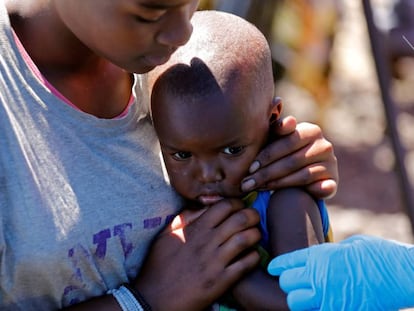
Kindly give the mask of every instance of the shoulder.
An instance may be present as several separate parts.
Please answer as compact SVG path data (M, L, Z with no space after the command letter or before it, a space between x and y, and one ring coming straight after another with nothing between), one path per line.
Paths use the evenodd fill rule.
M273 205L277 204L279 207L285 204L292 205L290 204L303 205L308 205L317 206L317 201L307 192L303 188L295 187L291 187L289 188L285 188L278 190L272 192L269 203Z

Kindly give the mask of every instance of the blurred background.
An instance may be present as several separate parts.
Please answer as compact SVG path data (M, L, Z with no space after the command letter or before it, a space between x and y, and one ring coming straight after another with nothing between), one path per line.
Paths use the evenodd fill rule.
M412 231L414 208L411 198L414 182L414 43L414 0L408 0L229 0L201 0L200 9L215 9L232 12L245 18L257 25L268 39L272 49L274 64L276 93L283 98L285 114L292 114L300 120L316 123L323 128L325 136L334 144L339 166L340 181L337 195L327 201L335 239L340 240L352 234L361 233L375 235L407 242L414 242ZM376 28L379 33L370 37L367 29L367 16L363 6L363 1L371 5ZM385 70L380 76L385 79L387 87L385 99L380 87L377 71L378 65ZM374 58L371 47L373 40L382 50L381 58ZM386 110L391 109L395 124L387 117ZM398 166L401 155L403 159Z

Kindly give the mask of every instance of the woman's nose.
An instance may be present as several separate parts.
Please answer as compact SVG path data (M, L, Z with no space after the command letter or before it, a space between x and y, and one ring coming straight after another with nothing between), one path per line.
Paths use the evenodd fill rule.
M157 40L160 44L173 47L178 47L184 45L189 39L193 31L193 27L190 21L193 11L187 6L174 9L169 12L163 23L161 30L157 36Z

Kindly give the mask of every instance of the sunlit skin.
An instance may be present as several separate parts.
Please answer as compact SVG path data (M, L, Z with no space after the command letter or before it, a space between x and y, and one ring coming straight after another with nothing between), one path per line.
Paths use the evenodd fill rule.
M133 81L131 73L144 73L165 62L178 47L186 43L191 36L192 30L190 19L198 5L198 1L190 0L159 0L155 1L145 0L50 0L49 4L36 13L24 18L12 15L11 20L13 27L32 59L46 79L76 106L83 111L104 118L111 118L121 113L129 101Z
M72 0L56 0L52 2L53 8L52 13L56 17L53 26L62 27L62 36L73 36L73 44L85 45L86 49L84 52L96 57L105 59L127 71L143 73L148 71L156 66L166 62L175 49L186 43L190 37L192 30L190 19L198 5L198 1L178 0L159 0L155 1L141 0L86 0L82 1Z
M218 85L204 96L196 96L192 98L176 96L167 90L153 91L153 119L160 141L162 153L171 182L176 191L191 202L188 206L192 208L207 206L229 197L238 197L245 195L240 188L241 180L246 176L249 166L259 151L267 141L269 129L269 124L278 118L281 112L282 104L279 99L268 98L257 88L253 87L249 80L247 78L229 82L231 86L223 90ZM187 220L177 215L171 225L171 232L185 244L186 237L183 229ZM193 62L192 66L204 67L206 65L198 60ZM202 68L203 72L214 80L207 68Z
M216 89L210 93L193 100L189 98L181 98L167 92L153 92L153 116L167 170L174 188L183 196L202 205L209 205L227 197L241 197L243 193L240 188L241 180L246 176L248 169L258 152L267 141L270 119L278 118L281 107L281 103L265 96L260 90L254 89L246 78L229 83L231 87L223 90L217 85ZM204 66L196 63L192 66Z
M195 220L204 213L205 209L198 209L197 212L186 213L186 211L183 211L183 213L174 217L174 218L170 225L169 225L167 230L171 232L171 234L178 238L182 243L186 243L186 239L185 228L188 224Z
M87 114L89 118L110 119L117 117L123 112L131 98L131 91L134 80L132 72L143 73L168 60L172 52L189 40L192 29L190 21L198 2L193 0L5 0L27 8L22 16L9 10L11 26L33 62L47 81L75 106ZM228 199L210 206L206 212L191 223L184 222L187 239L185 244L168 234L159 234L148 252L146 261L130 273L140 272L136 279L128 279L146 298L155 310L202 310L219 297L256 265L259 256L254 252L245 252L260 239L256 226L259 216L248 209L244 209L240 201ZM295 119L289 118L279 127L274 127L274 132L284 136L280 144L274 143L266 147L257 158L261 165L250 177L256 187L266 186L272 181L277 181L275 189L282 186L299 185L315 183L317 191L321 182L325 182L332 178L335 190L337 177L336 161L329 143L324 139L319 127L296 127ZM90 283L93 296L85 296L83 303L69 307L68 310L121 310L112 295L107 295L98 283ZM308 174L309 166L316 162L320 168L319 173ZM45 2L37 11L30 11L31 3ZM137 86L136 100L142 99L142 90ZM303 153L308 148L315 151L308 156ZM121 284L107 284L112 290ZM102 145L100 149L106 152L106 146ZM121 271L114 269L114 276ZM143 208L137 200L137 208ZM193 265L187 265L189 257ZM28 266L28 278L32 271ZM78 151L73 149L75 158ZM141 244L140 240L133 243Z
M273 137L269 137L269 130L280 117L282 106L280 99L274 97L274 88L272 76L271 55L267 42L257 29L252 30L247 23L221 14L216 15L199 13L194 16L194 37L182 48L176 52L168 63L150 72L151 108L153 123L160 141L162 154L171 184L179 194L186 198L188 203L186 211L196 208L195 214L199 215L208 210L224 199L242 197L247 194L241 190L241 182L248 173L250 165L257 155ZM303 190L293 188L274 192L266 205L268 241L268 251L271 256L322 241L320 214L313 198ZM232 288L233 296L242 308L248 310L277 310L286 309L284 294L278 288L277 280L271 278L259 267ZM184 231L186 223L193 221L179 215L170 226L171 233L185 243L192 236ZM229 24L239 30L238 34L228 29ZM210 48L206 51L201 48L207 41ZM203 24L208 24L208 31L204 31ZM248 36L249 42L244 41Z
M47 2L38 11L26 13L23 19L16 14L10 14L12 26L31 58L49 82L79 109L100 118L113 118L120 114L126 107L131 95L132 78L130 72L145 73L166 60L174 50L190 38L192 27L189 20L200 1L168 0L43 0L29 0L33 2ZM264 187L268 186L273 189L306 183L308 189L318 197L332 196L336 191L338 178L337 163L331 144L323 138L320 128L309 124L300 124L295 133L296 121L291 117L283 120L281 127L274 127L273 132L284 135L289 134L279 148L275 142L266 151L277 156L270 157L263 151L256 159L261 165L260 170L257 164L245 184L245 188ZM25 1L5 0L15 6L25 6ZM305 154L307 148L314 152ZM301 161L296 160L294 156L301 157Z

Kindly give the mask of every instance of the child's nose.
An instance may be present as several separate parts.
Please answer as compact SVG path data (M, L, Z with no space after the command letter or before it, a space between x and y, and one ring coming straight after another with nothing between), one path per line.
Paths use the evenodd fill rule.
M217 182L223 180L224 176L224 172L223 171L217 163L213 162L205 162L200 164L200 180L204 183L212 183Z

